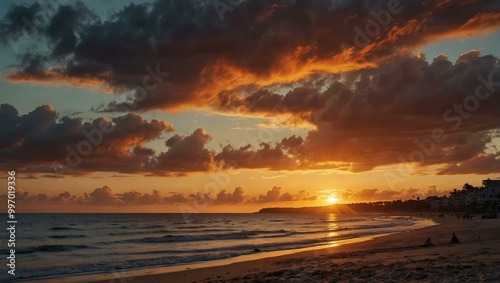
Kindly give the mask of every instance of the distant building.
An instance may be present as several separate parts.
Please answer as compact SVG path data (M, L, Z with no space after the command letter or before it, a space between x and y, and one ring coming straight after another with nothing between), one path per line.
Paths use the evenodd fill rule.
M487 179L482 181L482 186L485 188L493 187L494 188L500 188L500 180L495 180Z
M493 213L500 214L500 180L492 180L488 179L482 181L482 186L479 190L477 200L478 198L478 203L482 205L486 209Z
M441 207L445 207L448 206L448 199L446 196L442 197L434 196L430 196L425 199L425 202L429 203L432 210L436 210Z
M478 199L478 193L481 191L479 190L473 190L469 191L463 192L464 197L464 204L467 206L475 205L479 204Z
M486 179L488 180L483 180L483 185L481 189L484 191L484 198L487 202L487 200L494 202L494 201L499 202L500 200L500 180L494 180Z
M449 197L444 196L440 197L434 196L428 197L424 200L430 205L431 209L436 210L447 207L453 207L456 209L479 209L488 215L495 215L500 219L500 180L494 180L488 179L482 181L482 187L474 187L468 183L464 185L462 189L455 189L450 193Z
M451 194L450 192L449 203L449 204L453 205L455 208L459 208L465 206L466 204L466 196L464 192L460 191L458 191L455 189Z

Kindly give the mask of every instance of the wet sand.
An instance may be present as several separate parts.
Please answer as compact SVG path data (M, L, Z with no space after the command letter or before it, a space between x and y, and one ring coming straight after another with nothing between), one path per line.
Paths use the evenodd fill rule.
M343 245L330 248L220 266L188 270L164 274L145 275L115 279L107 279L95 282L180 282L331 282L399 282L403 281L436 282L500 282L500 219L481 219L465 220L448 216L443 219L435 221L441 222L439 225L397 234L379 237L365 242ZM460 240L460 244L451 244L450 240L454 231ZM421 246L429 236L434 245L430 247Z

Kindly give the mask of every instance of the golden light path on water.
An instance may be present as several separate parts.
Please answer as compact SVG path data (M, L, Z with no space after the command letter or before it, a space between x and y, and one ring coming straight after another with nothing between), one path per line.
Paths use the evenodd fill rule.
M338 233L336 232L338 228L338 226L336 222L337 218L336 214L329 214L328 217L328 230L331 232L328 232L327 237L328 238L338 237ZM328 245L332 247L338 245L336 241L330 241Z

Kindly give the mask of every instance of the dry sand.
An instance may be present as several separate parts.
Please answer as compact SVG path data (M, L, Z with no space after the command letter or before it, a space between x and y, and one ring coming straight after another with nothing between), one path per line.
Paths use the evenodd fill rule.
M365 242L343 245L331 248L304 252L220 266L186 270L171 273L143 275L130 277L114 278L108 275L99 275L83 280L104 283L118 282L123 283L154 282L180 283L221 282L413 282L500 282L500 219L483 219L463 220L447 215L445 219L435 220L442 224L412 231L384 236ZM462 242L459 244L449 244L453 231ZM435 245L429 247L421 246L429 236Z
M404 281L451 282L500 282L500 220L462 220L447 215L440 225L398 234L377 238L371 241L267 259L224 266L179 272L168 274L137 277L125 282L272 282L400 282ZM460 238L461 244L449 244L453 231ZM431 247L421 247L429 236L435 245Z

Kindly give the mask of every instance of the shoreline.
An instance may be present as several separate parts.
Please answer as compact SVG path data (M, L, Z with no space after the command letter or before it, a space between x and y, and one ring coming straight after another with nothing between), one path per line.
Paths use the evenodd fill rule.
M320 245L298 249L283 250L275 251L267 251L223 259L199 262L187 264L180 264L172 266L159 266L122 270L116 270L115 272L99 273L81 274L64 277L49 277L37 279L30 279L20 280L16 282L58 283L57 282L69 283L86 282L122 282L119 280L125 280L125 282L134 282L132 278L142 278L146 280L145 276L172 274L186 272L196 273L200 270L215 268L223 268L237 264L241 264L245 265L264 260L268 260L272 261L273 259L291 257L302 254L309 253L321 253L320 250L335 249L343 248L348 246L371 241L377 238L395 234L405 233L405 231L394 231L380 234L363 236L361 237L338 240L328 244ZM428 218L416 217L413 220L417 220L414 225L404 228L413 230L418 229L424 229L438 224ZM412 218L408 215L398 214L391 217Z
M318 282L346 280L351 282L382 281L417 281L432 282L445 280L478 282L485 281L500 281L500 221L493 219L481 219L463 220L449 215L442 219L432 219L437 225L386 235L380 235L366 241L339 245L333 247L315 249L262 258L263 254L251 254L256 258L230 263L234 258L226 259L228 263L201 262L198 268L188 268L184 265L176 266L179 270L173 270L168 267L145 268L107 273L80 275L58 278L21 281L42 283L49 282L93 282L98 283L125 282L129 283L150 282L177 282L181 283L204 282L273 282L277 281L294 282L302 282L307 281ZM461 244L449 244L453 232L461 239ZM430 247L422 247L424 241L430 237L434 245Z
M329 248L243 262L221 266L211 267L160 274L154 274L122 278L131 283L148 282L177 282L181 283L204 282L274 282L278 281L293 282L321 282L345 280L350 282L383 281L417 281L432 282L446 280L452 282L465 282L500 281L500 237L497 233L500 229L500 221L493 219L482 219L464 220L448 216L435 221L440 224L406 232L377 237L372 240ZM461 244L450 244L451 234L455 232L461 240ZM423 248L424 241L430 237L435 245ZM96 283L113 282L107 279L92 281Z

